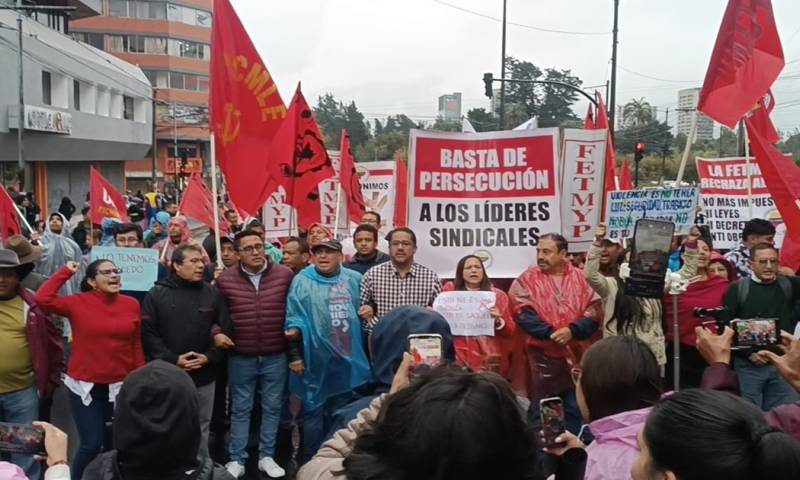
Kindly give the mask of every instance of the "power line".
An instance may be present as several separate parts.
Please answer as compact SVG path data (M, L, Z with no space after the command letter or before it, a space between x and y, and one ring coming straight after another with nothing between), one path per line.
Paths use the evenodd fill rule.
M622 70L637 76L653 80L671 83L697 83L701 80L678 80L666 79L652 76L640 73L629 69L622 66L619 66Z
M601 35L603 36L612 34L610 31L600 32L571 31L545 28L524 24L507 21L507 25L512 25L518 27L546 33L551 33L573 35L596 36ZM441 0L432 0L436 3L467 13L480 17L492 20L498 22L502 22L502 19L456 5L445 2Z

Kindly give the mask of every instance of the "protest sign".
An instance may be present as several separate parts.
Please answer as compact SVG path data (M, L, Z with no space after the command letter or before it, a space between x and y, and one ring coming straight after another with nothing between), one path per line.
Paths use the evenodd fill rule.
M697 222L709 226L713 237L714 247L720 249L733 249L739 244L744 223L752 218L760 218L768 220L776 226L776 244L780 246L785 230L780 214L766 186L755 158L750 159L750 174L752 182L752 196L748 198L746 159L741 157L708 159L697 157L696 162L701 189L700 203L702 209Z
M677 189L655 189L608 192L606 202L606 220L608 227L608 237L612 239L633 238L635 224L638 219L643 218L673 222L675 226L675 235L686 235L694 223L697 212L698 200L698 187L689 187Z
M411 130L409 165L409 197L408 226L416 232L418 249L416 255L417 261L431 268L444 278L454 278L457 261L465 255L474 254L483 260L486 268L494 278L516 278L535 259L535 248L541 235L561 231L558 176L558 129L541 129L537 130L472 133L455 133Z
M570 252L587 252L594 239L594 228L600 221L604 189L605 154L607 130L565 129L563 145L563 166L561 170L562 184L561 208L562 234L569 243Z
M122 272L121 277L122 289L128 291L150 291L157 279L158 273L159 251L145 248L127 248L96 246L91 249L91 260L106 259L114 263Z
M446 319L453 335L464 336L493 336L495 331L494 320L491 316L490 309L495 306L496 296L493 291L452 291L440 293L433 302L433 309Z

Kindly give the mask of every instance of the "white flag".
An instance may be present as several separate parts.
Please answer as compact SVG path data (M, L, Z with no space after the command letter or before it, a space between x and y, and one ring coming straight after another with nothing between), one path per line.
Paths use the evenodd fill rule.
M463 120L462 125L462 133L477 133L475 129L469 120L465 117Z
M530 130L537 129L538 127L538 119L537 117L533 117L528 120L513 129L513 130L517 131L522 130Z

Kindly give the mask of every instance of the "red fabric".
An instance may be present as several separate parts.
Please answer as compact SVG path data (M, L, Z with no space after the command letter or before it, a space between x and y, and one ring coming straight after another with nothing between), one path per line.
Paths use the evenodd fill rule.
M596 119L595 120L595 129L608 129L608 139L606 147L605 180L604 181L604 194L613 191L619 190L615 173L616 171L616 161L614 144L605 104L599 92L595 92L595 96L598 103Z
M395 174L395 196L394 219L394 225L396 228L401 227L405 227L407 223L408 184L408 175L407 166L402 157L402 153L399 149L395 154L395 161L396 165Z
M765 139L758 130L753 127L749 118L745 122L753 155L760 168L766 186L779 212L786 227L786 235L796 241L800 241L800 185L800 167L796 166L791 158L785 155Z
M37 388L40 398L44 398L51 394L54 387L61 384L61 374L64 365L63 348L60 333L52 320L36 302L33 292L21 287L20 295L29 308L25 324L27 337Z
M7 191L3 186L0 186L0 234L4 240L14 235L21 235L21 228L19 222L19 214L13 201Z
M778 76L784 66L784 56L777 30L770 0L729 0L716 41L702 89L699 96L698 110L732 129L771 86Z
M625 158L621 167L621 172L619 181L620 183L620 190L633 190L634 186L630 169L629 162Z
M694 311L695 307L710 308L716 308L723 305L723 299L729 285L728 281L720 277L710 277L706 280L690 283L686 292L678 296L678 311L680 340L682 344L694 347L696 343L695 327L702 326L702 322L711 319L702 319L695 316ZM663 325L666 340L671 342L674 337L673 332L673 298L669 295L665 295L663 301L664 306Z
M584 122L584 129L596 129L593 110L591 102L588 107Z
M763 138L772 144L776 143L782 139L771 120L770 115L775 105L774 99L771 90L760 99L748 116L748 120L753 128L759 131Z
M74 379L93 383L110 384L122 381L133 370L145 364L141 340L141 323L139 302L132 297L119 294L111 296L97 291L84 292L66 296L58 296L58 290L72 277L72 273L67 267L63 267L36 291L35 299L45 311L64 316L69 319L73 334L73 345L68 367L67 374Z
M255 215L266 200L269 177L268 166L271 141L286 116L286 109L274 81L240 21L229 0L213 0L214 19L212 31L212 55L210 69L211 86L210 99L210 126L215 135L216 160L225 176L227 188L231 198L239 208L251 215Z
M351 150L350 137L349 133L344 129L342 130L340 150L341 154L340 169L340 184L345 195L347 207L347 212L350 222L360 223L362 215L366 210L366 205L362 194L362 190L359 177L356 172L355 161Z
M282 187L286 194L287 203L297 209L298 225L307 225L314 222L321 222L321 206L319 188L319 183L332 177L336 174L324 144L322 135L313 114L298 85L285 120L274 137L270 160L270 186L267 190L268 196Z
M102 176L94 167L90 167L90 216L94 224L101 224L103 219L107 217L113 218L117 218L124 222L129 222L126 204L122 196L107 179Z
M789 267L796 273L800 269L800 242L794 241L790 236L786 236L780 249L780 262L782 266Z
M234 349L237 353L247 355L271 355L286 352L287 344L283 329L286 311L286 298L294 275L290 269L282 265L275 264L270 261L268 268L261 275L258 292L239 266L226 269L216 282L216 286L222 291L229 309L232 328L225 331L235 343Z
M179 206L179 210L182 214L192 218L214 230L214 210L216 203L212 193L205 184L198 174L192 174L189 180L188 185L184 192ZM220 216L220 231L223 235L227 235L229 228L227 221Z

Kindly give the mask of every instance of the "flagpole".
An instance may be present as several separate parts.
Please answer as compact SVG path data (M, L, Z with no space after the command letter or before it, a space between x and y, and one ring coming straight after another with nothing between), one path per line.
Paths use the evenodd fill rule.
M217 267L222 269L224 266L221 259L221 248L220 229L219 209L217 205L218 188L217 183L217 171L215 148L215 135L213 130L210 135L210 148L211 168L213 215L216 253Z
M750 163L750 150L748 133L747 128L744 128L744 140L745 152L746 172L747 176L748 210L748 219L752 219L753 217L752 185L752 179Z
M19 209L19 208L12 200L12 204L14 207L16 212L30 233L33 233L34 231L25 217ZM10 200L10 195L9 198Z
M674 188L680 188L686 165L694 139L696 135L699 111L695 110L691 120L690 133L687 139L679 169L677 175Z
M334 237L336 236L339 230L339 221L341 202L341 193L342 189L341 182L340 180L337 184L336 205L335 215L334 228Z

